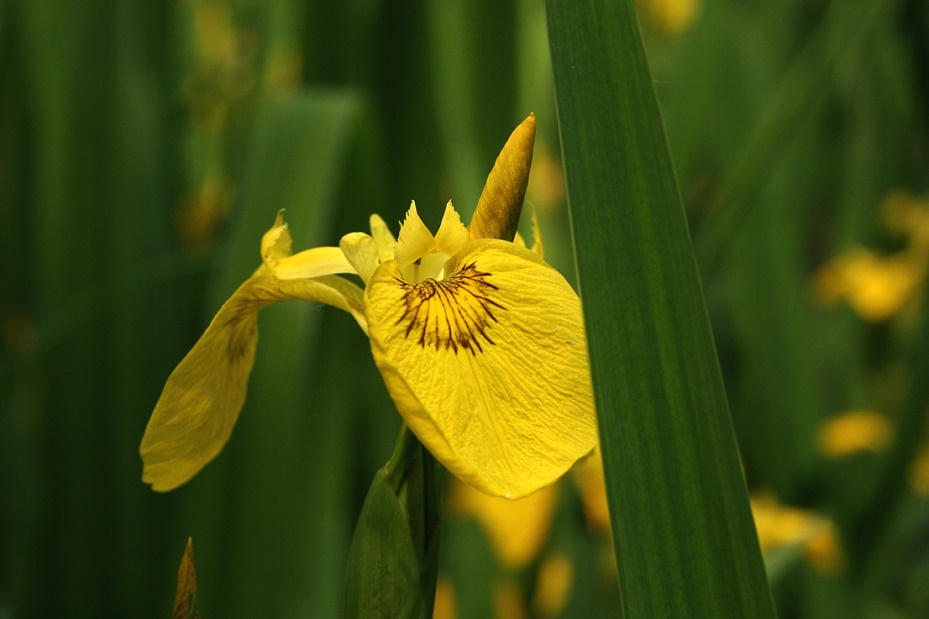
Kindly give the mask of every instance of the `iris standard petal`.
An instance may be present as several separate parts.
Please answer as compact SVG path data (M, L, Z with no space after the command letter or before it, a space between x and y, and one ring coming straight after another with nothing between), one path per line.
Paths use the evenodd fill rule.
M401 227L398 242L395 248L395 257L401 269L405 269L426 254L435 251L435 239L419 216L414 201L408 211L405 219Z
M378 246L374 238L366 234L355 232L343 236L340 242L340 249L344 256L362 279L366 285L371 276L380 263Z
M435 237L435 245L438 252L453 256L463 249L470 239L470 235L467 228L462 223L459 215L454 208L450 200L447 204L441 225Z
M490 494L518 499L556 481L575 461L595 447L597 435L580 301L563 277L531 251L493 238L473 242L447 277L440 281L429 279L415 285L405 282L395 260L382 264L372 277L364 294L372 351L390 393L405 422L437 459L459 478Z
M326 303L350 312L366 330L361 288L338 276L327 276L309 280L278 280L262 267L257 274L243 283L222 307L200 339L170 375L148 424L139 449L144 464L143 481L151 484L155 491L168 491L185 483L217 455L228 440L245 400L248 378L253 366L258 335L257 311L273 302L298 299Z
M369 219L369 225L371 234L377 245L380 262L385 262L395 258L394 252L397 241L396 239L382 218L376 214L372 214Z

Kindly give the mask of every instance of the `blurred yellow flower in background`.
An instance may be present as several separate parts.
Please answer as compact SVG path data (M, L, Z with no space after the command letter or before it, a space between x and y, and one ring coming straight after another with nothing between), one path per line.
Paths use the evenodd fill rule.
M907 192L901 191L893 191L886 197L881 206L882 218L887 229L905 237L910 251L924 258L929 256L929 200L915 196Z
M450 491L449 504L452 511L473 516L483 527L499 560L506 566L513 569L522 568L536 558L548 538L559 490L555 484L519 500L511 500L490 496L464 484L455 483Z
M699 0L637 0L637 6L641 9L648 19L656 25L664 32L671 35L681 33L690 27L697 15L699 8Z
M599 445L592 454L577 464L573 472L575 480L578 485L588 527L596 533L609 536L610 532L610 520L606 492L605 475Z
M929 202L902 192L892 192L883 202L881 208L885 224L889 230L902 235L905 241L905 248L893 254L882 255L865 248L858 247L831 259L819 268L814 278L815 296L826 305L841 301L847 302L857 314L866 320L876 322L887 320L911 302L917 302L925 279L929 254Z
M569 598L574 578L574 565L568 557L557 554L553 554L545 559L539 567L535 592L533 599L533 608L538 616L544 618L554 618L561 614Z
M757 491L752 493L750 500L761 550L766 554L777 549L798 544L802 546L805 559L815 568L825 573L835 572L843 565L844 557L838 538L836 527L832 521L809 510L783 505L774 494L766 491Z
M818 446L820 453L831 458L838 458L866 451L877 452L887 447L894 436L894 428L886 417L875 411L856 410L846 412L829 419L821 425L818 435Z
M815 279L816 295L827 304L844 299L864 320L875 322L886 320L901 309L905 303L912 299L924 275L923 269L906 256L881 257L868 249L859 248L832 259L820 268Z
M909 482L911 487L915 493L921 496L925 496L929 495L929 443L926 443L921 449L910 467L909 476Z

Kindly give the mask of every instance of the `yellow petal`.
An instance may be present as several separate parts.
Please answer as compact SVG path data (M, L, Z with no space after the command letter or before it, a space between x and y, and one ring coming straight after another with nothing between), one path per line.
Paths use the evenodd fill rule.
M414 201L410 207L401 228L398 242L395 248L396 259L400 268L404 269L426 254L435 249L435 239L418 215Z
M395 404L410 429L455 476L489 494L518 499L552 483L595 445L597 435L580 301L563 277L532 252L508 242L486 239L473 242L469 251L458 261L458 269L440 282L428 279L418 285L403 284L396 260L382 264L373 275L364 295L373 353Z
M500 153L486 181L473 216L469 225L470 234L474 238L496 238L512 241L518 224L528 181L532 158L535 135L535 116L531 113L512 133Z
M461 222L459 214L455 210L450 200L447 204L441 225L438 232L435 237L436 251L452 256L456 254L463 249L470 239L469 233L467 229Z
M278 261L289 257L292 253L292 238L289 232L287 224L283 220L283 209L277 213L274 225L263 236L261 242L261 250L262 260L265 266L270 270Z
M261 243L261 254L264 267L279 279L289 279L312 278L326 275L355 272L339 247L322 247L306 250L292 256L292 239L287 225L283 220L283 211L279 211L271 229L263 235Z
M544 248L541 236L541 231L536 211L533 207L532 210L532 219L534 243L531 250L544 259ZM523 247L527 247L527 244L521 234L517 231L513 242L517 245Z
M379 258L382 263L395 258L394 252L397 241L384 221L378 214L372 214L369 219L369 226L371 231L371 235L377 243Z
M260 269L259 274L250 278L224 304L200 339L170 375L148 424L139 449L144 464L143 479L158 491L167 491L184 484L218 454L229 438L245 399L248 378L253 365L257 340L257 312L272 302L295 299L310 300L330 304L350 312L364 329L366 325L363 313L361 289L337 275L308 280L279 280Z
M541 233L541 229L536 210L532 207L531 212L532 217L533 237L534 242L531 250L544 259L544 247Z
M366 284L377 267L380 263L378 246L374 238L364 233L352 233L344 235L340 242L340 249L344 256Z
M348 273L355 273L354 269L341 249L337 247L319 247L303 251L284 259L278 261L270 270L276 278L284 280L289 279L299 279L314 278L325 275Z

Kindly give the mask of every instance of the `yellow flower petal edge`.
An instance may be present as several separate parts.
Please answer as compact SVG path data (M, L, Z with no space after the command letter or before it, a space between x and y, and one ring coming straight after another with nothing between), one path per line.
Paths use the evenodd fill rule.
M495 238L473 241L456 258L452 270L441 280L427 279L414 285L405 280L396 260L385 262L375 271L365 291L365 304L373 355L403 420L437 459L457 477L489 494L518 499L554 482L596 444L597 435L580 301L565 279L532 251Z

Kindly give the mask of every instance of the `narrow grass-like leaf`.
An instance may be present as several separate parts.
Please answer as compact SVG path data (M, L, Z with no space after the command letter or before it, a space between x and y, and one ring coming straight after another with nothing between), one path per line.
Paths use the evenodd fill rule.
M751 516L727 404L687 226L632 2L547 0L548 20L559 120L581 296L583 301L623 609L626 617L772 617L774 613Z

